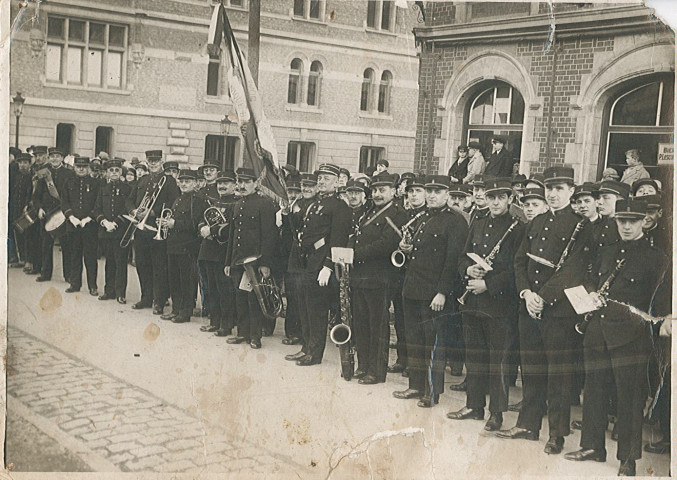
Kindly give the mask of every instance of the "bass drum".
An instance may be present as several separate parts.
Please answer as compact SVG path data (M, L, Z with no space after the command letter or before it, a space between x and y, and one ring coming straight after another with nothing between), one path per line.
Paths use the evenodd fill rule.
M38 215L36 209L30 209L22 215L14 222L14 226L16 230L19 234L22 234L29 228L38 220Z
M65 234L67 230L66 217L61 209L57 209L48 216L45 225L45 229L55 240Z

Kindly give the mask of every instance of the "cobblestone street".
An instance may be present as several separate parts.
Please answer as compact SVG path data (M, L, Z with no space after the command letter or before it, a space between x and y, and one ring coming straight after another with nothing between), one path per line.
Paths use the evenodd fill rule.
M100 302L86 293L66 295L57 269L53 281L42 285L17 270L9 270L8 395L9 437L5 462L14 464L15 472L51 469L69 471L187 472L196 476L212 473L217 477L346 478L373 476L379 478L423 478L470 474L481 465L486 475L502 475L509 471L522 474L616 475L615 444L607 436L608 462L575 463L541 453L548 434L542 429L540 442L502 441L486 433L478 421L453 422L444 418L447 412L464 406L465 394L447 391L433 410L417 408L416 402L393 399L392 391L406 388L406 378L389 374L386 383L368 387L340 379L337 349L329 344L321 366L301 369L282 357L297 350L280 344L282 321L273 336L263 338L263 350L255 351L243 345L226 345L225 340L198 331L207 320L194 318L187 325L161 321L145 310L139 312L113 302ZM638 474L667 475L669 457L645 454L638 464ZM580 431L567 438L565 452L578 448ZM138 290L135 271L130 268L129 302ZM17 436L25 427L41 432L32 439L24 437ZM514 425L516 413L507 413L504 425ZM519 401L520 389L511 390L511 402ZM573 408L572 419L580 419L581 408ZM459 382L461 378L447 376L447 384ZM38 462L35 455L54 460ZM16 478L39 478L20 473ZM651 438L648 426L644 440Z

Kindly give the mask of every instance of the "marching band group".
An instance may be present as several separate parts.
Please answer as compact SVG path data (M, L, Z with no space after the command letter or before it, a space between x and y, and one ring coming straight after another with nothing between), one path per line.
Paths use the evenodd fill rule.
M659 184L650 178L639 178L633 185L612 179L575 185L573 167L554 166L529 179L510 175L513 165L490 159L487 165L475 144L460 149L466 169L443 175L390 174L383 159L372 177L356 176L333 164L324 164L311 174L283 167L289 202L282 207L258 191L259 181L252 169L223 170L209 160L196 171L164 163L162 151L146 151L147 175L122 181L124 159L112 158L103 163L104 176L93 175L89 158L75 156L72 169L63 166L64 155L56 148L32 147L32 154L14 151L10 171L10 218L20 262L40 282L52 280L54 238L61 244L66 293L81 290L83 261L89 294L126 304L128 265L131 245L142 294L132 309L149 309L165 321L189 323L199 298L211 321L200 330L228 337L227 343L261 348L261 338L271 334L284 306L284 345L300 345L300 351L284 357L302 367L322 363L329 323L332 340L340 344L343 376L367 385L385 382L387 373L408 376L408 389L392 393L398 399L416 399L420 407L434 407L443 392L446 363L465 362L466 381L451 388L466 391L466 407L446 415L452 420L484 419L488 396L489 417L484 428L502 438L538 440L544 415L548 418L547 454L559 454L573 425L582 429L580 450L566 454L568 460L606 461L605 438L609 415L614 415L621 475L634 475L641 448L644 411L650 392L664 439L644 446L654 454L669 451L669 375L656 352L658 333L670 335L670 322L655 322L670 313L671 239L663 217ZM516 426L503 430L503 412L509 410L508 391L520 368L523 395ZM592 307L583 315L568 293L582 286ZM388 366L391 306L397 338L397 361ZM105 287L100 296L97 287L97 258L105 255ZM570 410L584 391L582 422L571 421ZM354 350L358 369L342 364ZM661 376L647 374L655 363L664 368ZM337 259L337 252L349 253L350 260ZM284 285L284 303L278 285Z

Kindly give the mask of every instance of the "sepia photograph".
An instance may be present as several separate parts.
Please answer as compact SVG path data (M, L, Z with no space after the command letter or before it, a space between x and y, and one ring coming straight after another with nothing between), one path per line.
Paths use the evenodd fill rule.
M4 416L3 479L404 479L671 476L677 466L677 451L671 447L674 168L676 13L671 0L590 2L353 0L1 0L0 5L0 88L5 104L0 130L8 154L0 184L4 215L1 289Z

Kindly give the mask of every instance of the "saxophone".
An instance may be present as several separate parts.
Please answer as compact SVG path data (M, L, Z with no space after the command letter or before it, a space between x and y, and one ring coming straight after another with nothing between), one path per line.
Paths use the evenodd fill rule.
M341 318L342 321L333 327L330 332L330 340L339 347L341 370L341 375L346 381L350 381L354 374L354 345L351 328L352 320L352 314L350 300L350 287L349 264L337 263L335 265L337 278L339 279L339 291Z

